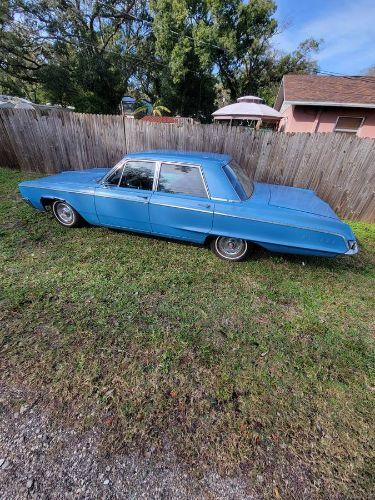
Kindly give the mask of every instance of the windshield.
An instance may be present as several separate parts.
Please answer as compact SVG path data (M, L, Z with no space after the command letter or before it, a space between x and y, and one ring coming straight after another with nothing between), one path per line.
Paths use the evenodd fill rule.
M247 199L252 195L253 191L253 184L247 175L245 171L236 161L232 159L228 164L223 167L224 171L236 192L242 201L243 200Z

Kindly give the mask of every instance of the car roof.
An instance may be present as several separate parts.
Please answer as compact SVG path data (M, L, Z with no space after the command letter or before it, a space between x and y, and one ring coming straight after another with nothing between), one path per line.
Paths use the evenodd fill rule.
M147 158L159 160L182 162L192 163L208 165L214 165L221 166L227 164L232 158L228 155L216 153L193 151L163 150L150 150L127 154L126 157L131 158Z

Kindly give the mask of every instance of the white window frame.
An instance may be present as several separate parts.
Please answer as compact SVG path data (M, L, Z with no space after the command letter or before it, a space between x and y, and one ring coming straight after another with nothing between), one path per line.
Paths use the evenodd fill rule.
M333 131L336 132L340 132L357 134L361 128L364 122L365 118L366 117L360 116L341 115L337 117L335 125ZM361 121L360 125L359 126L356 130L351 129L337 128L337 124L340 118L351 118L360 119Z

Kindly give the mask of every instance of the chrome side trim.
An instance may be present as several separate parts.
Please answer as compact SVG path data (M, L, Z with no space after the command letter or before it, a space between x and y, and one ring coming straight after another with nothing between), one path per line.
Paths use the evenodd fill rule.
M213 209L212 211L208 210L204 210L190 207L180 206L168 204L160 203L156 203L152 201L149 203L152 205L162 206L170 208L174 208L193 211L204 213L213 214Z
M148 198L138 197L130 198L119 196L113 196L113 194L111 193L107 195L102 193L98 194L98 193L94 196L99 197L114 199L128 202L148 203L149 203L149 196Z
M37 186L29 185L28 188L31 188L43 190L47 190L59 192L63 191L64 192L79 194L85 194L94 196L94 187L92 191L72 190L70 190L65 188L53 187Z
M218 215L222 216L235 218L253 222L259 222L277 225L281 226L286 227L301 229L307 230L320 233L338 236L344 240L345 244L347 244L347 241L344 236L338 233L315 229L302 226L292 225L279 222L275 222L267 220L250 218L227 214L222 213L218 212L214 212L214 215Z
M244 201L239 199L238 200L232 199L226 199L218 197L211 197L211 200L218 201L220 201L230 203L240 203Z

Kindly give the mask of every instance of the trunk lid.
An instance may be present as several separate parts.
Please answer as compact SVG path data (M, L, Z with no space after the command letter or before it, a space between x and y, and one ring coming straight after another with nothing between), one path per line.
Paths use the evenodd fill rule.
M282 208L294 210L298 210L298 211L331 218L338 219L338 217L330 206L316 195L314 191L306 189L275 185L269 185L270 189L270 194L269 205Z

